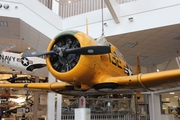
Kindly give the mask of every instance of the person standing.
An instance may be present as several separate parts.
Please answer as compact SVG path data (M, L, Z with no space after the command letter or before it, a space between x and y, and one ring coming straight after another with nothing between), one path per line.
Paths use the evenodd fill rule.
M0 107L0 120L2 120L3 112L3 111Z

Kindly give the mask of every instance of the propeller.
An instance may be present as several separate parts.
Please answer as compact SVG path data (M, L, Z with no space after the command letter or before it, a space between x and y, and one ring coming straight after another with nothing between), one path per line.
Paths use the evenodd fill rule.
M110 53L115 51L115 47L113 46L90 46L78 48L73 48L69 49L65 48L61 48L56 45L54 45L53 50L49 51L45 51L29 52L24 52L22 55L22 57L34 57L46 55L57 54L61 56L61 57L66 56L69 54L73 54L88 55L94 55L103 54Z
M68 35L62 35L57 37L54 43L52 43L51 47L48 47L51 49L47 49L50 51L44 51L28 52L24 52L22 55L22 57L36 57L45 55L49 55L49 58L48 58L51 64L51 65L54 69L55 70L59 72L65 72L69 71L74 68L77 64L80 58L80 55L92 55L105 54L110 53L115 51L117 49L112 45L106 46L101 45L97 46L87 46L81 47L80 42L74 36L70 35L66 34Z

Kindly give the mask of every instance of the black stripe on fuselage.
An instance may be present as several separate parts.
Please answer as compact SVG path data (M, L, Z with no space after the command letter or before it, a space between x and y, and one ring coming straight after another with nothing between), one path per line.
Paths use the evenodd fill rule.
M42 68L46 66L46 64L34 64L29 66L25 69L27 70L30 71L34 71L32 70L37 69Z

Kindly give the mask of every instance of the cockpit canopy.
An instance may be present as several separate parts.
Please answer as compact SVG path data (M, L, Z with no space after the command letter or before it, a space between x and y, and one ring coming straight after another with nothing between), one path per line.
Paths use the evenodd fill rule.
M109 42L108 42L104 36L102 36L96 39L96 41L100 44L106 46L108 46L113 45ZM123 58L122 52L121 54L117 48L116 51L113 53L120 57L125 61L124 56Z

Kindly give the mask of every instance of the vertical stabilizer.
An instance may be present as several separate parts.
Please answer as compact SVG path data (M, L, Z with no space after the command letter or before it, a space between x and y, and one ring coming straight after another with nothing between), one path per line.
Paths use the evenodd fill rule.
M4 52L2 51L7 51L15 47L16 47L16 45L11 43L6 43L8 44L4 44L0 45L0 53Z
M142 73L141 72L140 63L139 56L137 56L136 63L136 74Z

